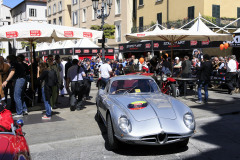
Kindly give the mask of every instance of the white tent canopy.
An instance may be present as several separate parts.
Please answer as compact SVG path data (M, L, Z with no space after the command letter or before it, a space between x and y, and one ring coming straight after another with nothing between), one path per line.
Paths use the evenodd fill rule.
M81 48L101 48L95 44L91 41L88 39L84 38L79 40L78 41L76 45L76 47Z
M73 40L67 40L63 42L62 47L63 48L73 48L77 45L71 41Z
M59 42L55 42L54 44L53 42L50 49L52 50L54 49L58 49L62 48L62 45L59 44Z
M53 38L56 41L66 40L73 39L88 38L93 39L102 38L103 31L98 31L87 29L86 29L71 27L56 25L49 24L36 22L21 22L23 23L18 23L11 25L1 27L0 34L0 39L3 40L10 40L15 39L18 41L29 41L31 40L39 42L51 42Z

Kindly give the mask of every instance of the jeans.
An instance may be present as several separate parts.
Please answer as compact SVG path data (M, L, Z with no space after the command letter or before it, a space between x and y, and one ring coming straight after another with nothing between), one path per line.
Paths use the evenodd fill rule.
M111 78L104 78L102 77L101 79L102 89L105 89L106 84L107 84L110 79Z
M204 87L205 95L205 102L209 101L208 100L208 87L209 81L207 81L199 80L198 85L198 100L201 101L202 101L202 95L201 91L202 87Z
M42 95L43 101L45 106L46 114L47 117L51 117L51 107L49 101L47 101L45 96L44 87L42 89Z
M56 85L57 86L52 86L52 95L50 99L50 105L53 107L56 105L57 99L59 92L58 86Z
M23 113L23 111L27 111L27 108L25 102L23 102L22 95L24 87L26 80L23 78L18 78L16 81L14 89L14 100L16 104L16 111L18 115L24 114Z

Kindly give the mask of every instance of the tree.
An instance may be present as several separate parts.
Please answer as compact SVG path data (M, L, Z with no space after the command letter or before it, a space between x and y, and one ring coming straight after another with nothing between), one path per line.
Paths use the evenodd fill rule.
M30 47L30 43L28 42L21 42L22 48L29 47ZM37 42L33 42L34 49L36 49L36 46Z
M115 39L115 34L114 36L115 32L115 25L104 24L104 26L103 26L105 38L114 39ZM101 26L97 25L92 25L90 29L95 30L101 31Z

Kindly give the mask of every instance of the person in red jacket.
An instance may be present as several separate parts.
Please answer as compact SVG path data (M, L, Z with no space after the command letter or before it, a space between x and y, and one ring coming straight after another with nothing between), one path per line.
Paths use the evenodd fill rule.
M6 105L4 101L0 102L0 132L6 132L11 131L11 124L15 123L14 122L13 120L11 111L10 111L6 109Z

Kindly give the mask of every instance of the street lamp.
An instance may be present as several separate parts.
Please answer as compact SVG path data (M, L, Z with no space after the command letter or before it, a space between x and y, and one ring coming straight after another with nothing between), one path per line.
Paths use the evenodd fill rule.
M107 2L107 4L109 8L109 12L108 14L104 14L105 7L104 3L105 5L105 0L102 0L101 7L101 14L98 15L97 18L103 20L101 21L101 25L102 31L103 31L104 31L103 27L104 23L104 19L108 17L110 14L112 4L112 0L106 0ZM105 37L104 32L103 32L102 41L102 59L105 59L105 49L104 51L105 45ZM93 8L95 12L95 14L97 13L99 2L99 0L92 0Z

